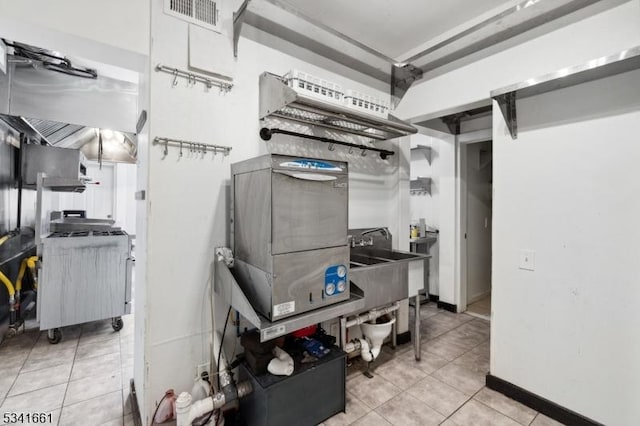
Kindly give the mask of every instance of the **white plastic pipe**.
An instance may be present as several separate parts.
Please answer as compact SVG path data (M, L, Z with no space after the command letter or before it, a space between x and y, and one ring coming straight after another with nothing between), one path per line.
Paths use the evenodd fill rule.
M176 401L176 426L190 426L190 422L188 422L189 414L191 407L192 400L191 395L187 392L181 392Z
M214 410L214 404L213 397L207 397L199 401L193 402L191 395L187 392L182 392L176 400L176 426L190 426L195 419Z
M202 379L195 381L190 394L193 401L198 401L204 399L208 396L210 392L210 388L209 383Z
M294 362L290 355L284 351L280 348L276 346L272 352L275 358L270 361L267 368L270 373L276 375L284 375L288 376L292 374L294 370Z
M346 328L365 323L365 322L373 320L385 314L393 312L398 310L400 306L400 302L395 302L394 304L385 308L378 309L372 310L365 314L364 314L346 322Z
M188 416L187 422L187 426L190 426L195 419L201 416L214 410L214 405L212 396L207 398L203 399L192 404Z
M361 358L366 362L372 362L375 357L370 348L369 344L366 339L360 339L361 351Z
M371 351L370 346L366 339L354 339L346 344L344 351L347 353L355 352L356 350L360 350L360 355L363 360L367 362L373 361L373 355Z

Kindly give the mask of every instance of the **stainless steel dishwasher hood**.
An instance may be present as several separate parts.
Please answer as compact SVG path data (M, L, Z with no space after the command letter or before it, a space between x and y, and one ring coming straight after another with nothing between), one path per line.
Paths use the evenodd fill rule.
M348 279L349 249L347 242L348 216L348 163L277 155L267 155L232 165L233 186L232 195L232 238L235 255L235 270L245 293L255 309L270 320L285 318L349 299L349 283Z

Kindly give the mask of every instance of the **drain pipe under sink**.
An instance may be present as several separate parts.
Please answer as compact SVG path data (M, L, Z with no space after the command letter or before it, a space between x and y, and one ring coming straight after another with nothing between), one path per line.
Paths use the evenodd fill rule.
M341 321L341 331L342 347L345 352L350 353L360 349L360 354L363 360L367 362L373 361L378 355L381 347L369 344L366 338L354 339L350 342L346 342L346 329L353 326L363 324L369 321L372 321L388 313L396 312L400 306L400 302L396 302L392 305L384 308L374 309L349 321L345 320ZM392 327L396 327L395 318L392 321Z

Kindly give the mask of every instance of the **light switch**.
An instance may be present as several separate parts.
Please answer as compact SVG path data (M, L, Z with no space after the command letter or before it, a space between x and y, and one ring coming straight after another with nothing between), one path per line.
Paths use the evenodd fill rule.
M520 250L519 263L519 268L524 270L535 271L535 251L531 250L525 250Z

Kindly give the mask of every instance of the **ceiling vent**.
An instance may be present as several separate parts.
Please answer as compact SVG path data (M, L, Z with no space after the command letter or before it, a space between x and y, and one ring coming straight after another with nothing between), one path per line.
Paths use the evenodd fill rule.
M188 22L219 32L219 24L217 2L213 0L164 0L164 12L169 15L173 16Z

